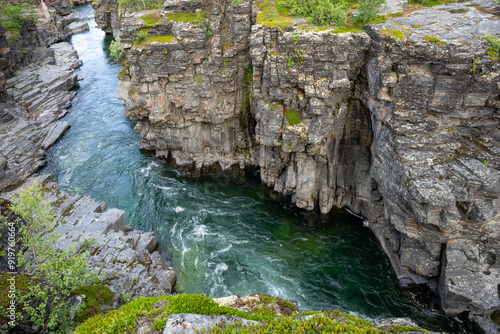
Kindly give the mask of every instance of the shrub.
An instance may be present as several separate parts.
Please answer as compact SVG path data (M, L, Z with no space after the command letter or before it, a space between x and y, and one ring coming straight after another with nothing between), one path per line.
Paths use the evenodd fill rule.
M483 37L490 42L491 46L489 50L488 51L488 55L490 55L492 59L492 60L497 61L500 55L500 39L498 38L493 37L489 35L487 35Z
M2 24L6 30L13 33L19 31L25 22L29 22L36 23L38 15L34 7L26 3L18 4L11 4L6 2L2 2L0 6L1 15L5 18L2 22Z
M78 289L73 291L71 295L77 295L82 294L86 296L84 307L79 311L75 319L77 323L81 323L91 317L101 313L101 304L111 305L113 303L114 295L108 286L97 285L85 286L81 287Z
M72 291L84 285L94 284L98 278L96 273L88 271L85 259L87 254L76 254L74 249L67 249L57 250L54 246L58 236L53 231L55 224L50 205L44 202L40 184L35 181L32 186L24 190L12 199L13 204L10 208L18 217L16 221L19 236L18 267L31 275L32 281L27 292L21 300L23 311L29 315L32 322L43 327L41 333L57 331L66 332L71 329L69 297Z
M141 29L136 35L135 40L137 43L141 43L146 41L149 37L149 34L148 29Z
M345 24L346 20L346 16L345 12L346 8L345 3L341 2L334 4L328 1L320 0L311 15L311 20L313 24L320 25L329 25L334 24L339 27Z
M342 26L346 20L346 13L345 15L346 8L345 3L341 0L337 1L323 0L286 0L279 6L289 8L289 14L295 16L307 16L311 17L311 23L318 25L333 25Z
M146 10L160 9L162 7L163 1L164 0L118 0L119 6L121 8L126 8L131 11L133 12L137 11Z
M121 39L119 38L111 42L109 49L110 51L110 55L117 61L118 61L123 57L125 52L123 48L121 48Z
M376 18L378 14L383 10L382 5L387 1L383 0L360 0L359 3L360 7L358 16L355 19L356 22L366 23Z

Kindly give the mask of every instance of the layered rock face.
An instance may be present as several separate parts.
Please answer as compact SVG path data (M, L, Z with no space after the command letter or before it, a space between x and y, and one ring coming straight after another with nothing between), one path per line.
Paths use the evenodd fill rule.
M500 31L500 21L469 7L456 4L421 10L408 17L397 18L380 25L368 26L367 31L373 42L358 94L370 110L374 137L372 175L377 182L384 200L384 220L371 225L389 256L402 285L427 284L440 293L444 310L453 316L470 309L470 317L481 315L487 317L500 309L499 289L500 277L500 265L497 258L500 253L500 174L499 83L500 65L486 54L490 43L476 35L483 36ZM407 38L395 40L390 37L394 30L405 33Z
M68 91L78 83L78 77L75 71L81 64L77 54L72 45L66 42L53 44L72 35L78 29L68 29L68 23L71 15L60 17L52 7L50 22L41 23L37 26L28 22L23 25L20 31L20 38L15 41L9 40L9 34L0 25L0 191L20 183L45 164L45 151L70 127L67 123L60 120L66 113L76 93Z
M249 43L251 20L250 6L248 1L236 6L225 5L205 7L203 3L185 1L182 9L195 20L201 16L200 23L167 20L163 17L161 22L148 28L150 38L142 43L134 42L135 37L144 24L143 16L160 14L156 11L138 13L124 21L121 33L122 45L127 48L128 75L132 79L123 89L129 95L126 101L126 115L138 121L135 130L140 134L143 149L156 149L157 156L173 158L178 165L192 165L199 169L218 163L223 170L237 164L241 167L252 164L251 137L247 126L249 115L244 115L249 102L244 86L243 77L250 64ZM176 11L178 3L165 2L162 16L184 15Z
M389 258L402 286L425 285L440 295L443 309L450 315L467 314L487 332L496 333L499 327L490 320L500 313L499 283L500 193L499 63L487 54L490 44L480 36L489 35L498 36L500 20L473 7L456 4L424 9L365 28L366 32L337 34L333 30L296 25L285 28L272 28L255 22L257 6L244 2L234 6L181 1L166 2L161 11L136 13L125 18L119 30L128 63L120 77L120 96L126 100L127 114L139 121L136 128L145 149L154 149L160 157L171 157L180 165L188 165L198 170L217 163L223 170L235 166L259 166L263 182L277 191L291 197L298 207L328 213L333 207L346 208L366 218ZM203 24L184 22L171 14L181 12L194 14L205 10L207 19ZM141 29L147 29L152 38L140 43L134 39ZM156 25L146 21L151 13L162 18ZM253 80L246 79L251 67Z

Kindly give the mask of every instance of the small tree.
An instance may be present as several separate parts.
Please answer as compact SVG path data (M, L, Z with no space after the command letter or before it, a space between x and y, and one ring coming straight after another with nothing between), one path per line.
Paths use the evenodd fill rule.
M12 199L13 204L10 209L18 216L16 222L18 226L18 240L20 247L18 254L18 266L32 276L33 282L29 289L29 293L23 299L24 305L23 309L35 324L42 326L42 333L65 333L73 327L70 318L70 308L69 301L71 292L85 285L94 284L98 279L98 275L94 272L89 272L86 266L85 258L88 253L76 254L74 248L57 250L54 246L59 236L53 231L55 226L54 221L55 216L51 214L51 206L43 201L41 186L35 181L32 186L26 189Z
M345 11L346 11L346 7L343 1L338 1L334 3L330 2L331 1L320 0L317 5L313 10L311 15L311 19L314 24L319 25L329 25L333 24L339 27L345 24L346 20L346 16Z
M110 54L117 62L123 57L125 52L123 48L121 48L121 40L122 39L118 38L117 39L111 42L110 44L109 51L110 49Z
M0 12L3 17L2 25L11 32L20 30L22 26L25 22L29 22L36 23L38 15L34 7L27 3L12 4L7 2L0 2Z
M360 6L359 13L355 20L357 22L359 21L363 23L367 23L377 17L378 14L383 10L382 5L387 1L383 0L360 0L359 2Z

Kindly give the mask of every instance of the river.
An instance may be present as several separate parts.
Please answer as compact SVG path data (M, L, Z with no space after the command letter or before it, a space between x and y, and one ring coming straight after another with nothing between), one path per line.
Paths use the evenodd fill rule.
M64 120L71 125L70 129L48 153L48 163L41 172L53 174L62 189L71 193L90 196L126 211L128 224L137 229L155 232L159 238L164 261L172 263L178 274L177 292L200 293L215 297L260 292L298 301L301 309L318 310L340 309L372 319L381 317L408 316L424 327L456 333L463 332L463 326L455 320L441 316L434 310L415 301L412 296L401 296L386 257L371 232L358 218L342 213L319 217L270 198L270 191L260 184L257 176L251 173L244 178L234 179L228 176L195 176L181 173L157 160L150 154L139 150L140 141L133 129L134 123L124 116L124 105L116 97L118 78L121 67L109 57L109 45L112 39L94 26L92 7L84 6L76 8L91 27L89 32L73 36L71 41L83 62L80 72L84 79L77 88L78 95Z

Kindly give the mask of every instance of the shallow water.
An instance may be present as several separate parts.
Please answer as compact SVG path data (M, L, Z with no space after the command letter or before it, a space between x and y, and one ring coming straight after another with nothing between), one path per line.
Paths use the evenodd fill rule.
M122 102L116 98L117 78L121 66L109 58L109 44L112 40L95 27L91 6L77 8L91 27L90 32L73 36L72 41L84 63L79 73L84 77L77 89L78 95L65 119L72 127L49 152L47 165L41 172L53 173L61 188L71 193L87 195L126 211L128 224L137 229L156 232L159 238L164 258L172 262L178 273L177 291L204 294L214 297L261 292L297 301L302 309L327 310L337 308L371 318L398 316L408 316L429 329L444 330L454 333L463 332L463 326L455 321L438 315L435 311L399 294L387 260L371 232L358 218L344 214L334 214L320 218L268 198L270 193L252 174L237 182L223 176L210 176L198 177L182 174L158 161L152 155L139 151L140 140L133 130L134 123L125 117Z

